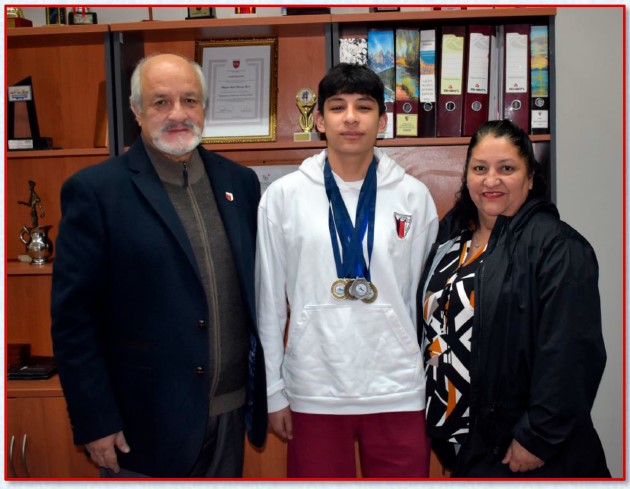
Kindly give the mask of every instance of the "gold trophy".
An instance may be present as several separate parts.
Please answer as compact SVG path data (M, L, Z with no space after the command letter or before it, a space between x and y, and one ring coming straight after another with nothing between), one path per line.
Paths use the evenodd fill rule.
M32 21L24 18L23 8L13 7L6 7L6 24L7 28L32 27Z
M299 120L299 125L302 130L300 133L294 133L294 142L316 141L320 139L319 132L313 131L314 125L314 114L313 114L317 99L316 94L310 88L302 88L297 92L296 99L296 103L301 113Z

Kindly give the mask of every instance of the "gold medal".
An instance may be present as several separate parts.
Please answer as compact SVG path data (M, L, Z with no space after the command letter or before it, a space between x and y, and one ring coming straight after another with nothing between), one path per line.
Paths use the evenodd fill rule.
M370 290L369 291L367 297L366 297L361 300L365 303L372 303L377 299L378 295L378 291L374 284L370 282L369 285Z
M346 288L348 280L346 279L338 279L334 281L331 287L331 292L334 298L339 300L343 300L348 298L346 294Z

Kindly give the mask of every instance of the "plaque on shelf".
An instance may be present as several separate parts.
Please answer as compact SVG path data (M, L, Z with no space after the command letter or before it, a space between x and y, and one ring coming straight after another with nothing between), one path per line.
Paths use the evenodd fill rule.
M52 148L52 139L49 137L40 137L32 82L31 77L27 77L16 84L7 88L7 140L8 150L43 150Z
M66 25L66 8L56 7L51 8L46 8L46 25Z

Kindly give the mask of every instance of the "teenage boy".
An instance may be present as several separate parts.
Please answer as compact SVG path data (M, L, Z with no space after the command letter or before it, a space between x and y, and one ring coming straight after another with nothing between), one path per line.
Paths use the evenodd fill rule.
M367 67L342 63L332 68L319 84L316 120L318 130L326 135L327 149L305 160L297 171L270 185L259 205L256 271L259 333L265 351L270 425L277 435L288 442L288 477L356 478L354 444L358 439L362 474L366 477L427 477L430 448L425 433L425 383L422 357L416 334L416 291L422 267L437 232L438 220L435 207L427 188L374 146L378 134L386 125L383 84L378 76ZM288 307L291 312L286 348L284 344Z

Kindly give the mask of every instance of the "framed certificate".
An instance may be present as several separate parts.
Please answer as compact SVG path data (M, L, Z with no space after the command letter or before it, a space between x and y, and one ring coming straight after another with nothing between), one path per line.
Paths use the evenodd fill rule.
M215 18L215 8L205 8L196 7L187 9L188 13L187 19L211 18Z
M259 142L276 141L277 67L277 39L272 38L261 39L211 40L196 42L196 60L201 66L208 86L208 95L202 143Z

